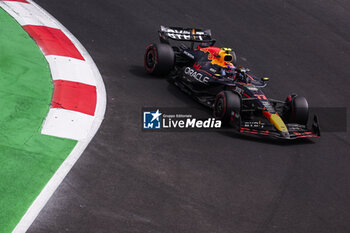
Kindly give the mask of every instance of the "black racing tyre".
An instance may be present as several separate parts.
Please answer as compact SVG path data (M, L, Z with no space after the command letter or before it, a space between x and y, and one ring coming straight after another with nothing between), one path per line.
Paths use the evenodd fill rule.
M213 112L215 118L221 120L223 124L227 124L231 121L232 121L236 119L230 117L238 116L240 115L241 107L241 102L240 97L236 94L230 91L223 91L218 94L217 95L215 100Z
M292 101L292 121L299 124L306 125L308 120L309 112L308 103L305 97L300 96L296 96Z
M159 44L150 44L146 49L146 51L144 57L144 66L147 72L151 74L158 75L167 75L173 69L174 65L175 55L173 49L170 45L162 43L157 43Z
M287 111L284 112L284 119L289 123L295 123L303 125L306 125L308 121L309 112L308 103L305 97L293 95L287 98L286 103Z

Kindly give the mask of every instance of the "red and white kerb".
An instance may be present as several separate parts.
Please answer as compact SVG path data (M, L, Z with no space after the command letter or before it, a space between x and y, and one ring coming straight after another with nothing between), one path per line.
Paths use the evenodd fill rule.
M87 135L93 123L97 102L97 97L96 80L90 65L86 61L84 55L84 51L80 51L73 41L56 22L28 1L24 0L1 0L4 9L20 23L23 28L35 41L42 51L50 67L54 86L54 91L49 112L43 124L42 130L42 134L78 140L83 140Z
M41 132L43 134L77 140L77 144L60 166L31 205L13 231L13 233L19 233L26 232L29 227L55 191L64 178L81 155L98 130L103 120L106 106L106 94L104 84L100 73L91 57L85 49L75 37L61 24L52 16L37 4L31 0L0 0L0 7L10 14L28 33L35 41L42 51L50 67L51 74L53 81L54 90L49 112L43 124Z

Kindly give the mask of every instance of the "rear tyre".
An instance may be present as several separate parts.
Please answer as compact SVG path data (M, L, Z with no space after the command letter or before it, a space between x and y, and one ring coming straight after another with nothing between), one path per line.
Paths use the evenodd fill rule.
M146 49L146 51L144 57L144 64L145 70L149 73L153 75L166 75L170 73L174 66L175 56L173 49L170 45L162 43L158 43L160 44L150 44Z
M295 94L288 97L287 96L285 109L283 115L284 119L289 123L295 123L303 125L306 125L308 121L309 112L308 103L305 97L300 96L296 96Z
M213 112L214 112L214 117L217 119L221 120L224 125L231 123L239 118L241 109L241 102L240 97L236 94L230 91L223 91L218 94L217 95L215 100Z

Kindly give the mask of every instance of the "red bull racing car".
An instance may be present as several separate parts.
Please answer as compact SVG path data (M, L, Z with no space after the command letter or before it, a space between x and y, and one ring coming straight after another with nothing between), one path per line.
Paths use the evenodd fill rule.
M320 137L320 131L317 117L314 116L312 125L308 128L309 110L307 101L304 97L291 94L283 101L273 99L266 97L262 90L267 85L268 77L259 79L251 74L248 69L236 64L236 54L229 48L214 47L216 41L212 39L210 30L193 29L161 26L159 33L160 43L150 44L146 49L144 57L144 65L147 72L153 75L163 75L167 77L169 82L173 83L183 91L194 97L198 102L212 109L215 118L221 120L223 124L231 126L239 132L285 139Z

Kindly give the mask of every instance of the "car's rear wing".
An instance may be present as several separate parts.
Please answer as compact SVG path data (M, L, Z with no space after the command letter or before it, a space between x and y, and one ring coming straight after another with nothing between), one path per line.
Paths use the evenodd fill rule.
M211 38L211 30L209 29L204 30L196 28L191 28L171 27L161 26L159 32L160 41L169 43L168 42L169 39L179 41L200 42L209 42L213 44L215 43L215 40Z

